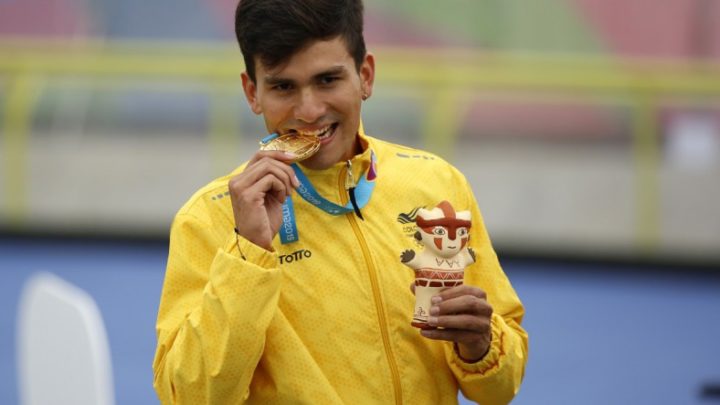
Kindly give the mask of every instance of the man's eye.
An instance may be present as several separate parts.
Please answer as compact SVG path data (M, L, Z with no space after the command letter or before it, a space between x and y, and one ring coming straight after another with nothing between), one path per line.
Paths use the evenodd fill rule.
M468 231L466 228L459 228L458 230L458 234L461 236L463 236L467 235Z
M433 229L433 234L441 236L445 235L446 232L444 228L440 227L437 227Z
M335 76L325 76L321 78L320 78L319 82L323 85L329 85L339 80L339 77Z
M288 83L279 83L281 84L277 84L272 87L273 90L282 91L288 91L292 89L292 85Z

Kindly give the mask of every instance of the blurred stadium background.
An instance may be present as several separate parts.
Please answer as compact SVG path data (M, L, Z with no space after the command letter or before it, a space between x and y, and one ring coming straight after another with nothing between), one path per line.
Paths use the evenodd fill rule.
M472 183L504 266L528 308L527 325L533 339L527 379L517 404L688 404L712 400L714 382L720 382L720 157L720 0L621 1L617 0L446 0L366 0L366 39L379 64L376 90L362 113L368 134L432 150L460 167ZM210 179L230 171L255 151L263 123L246 108L239 79L243 61L234 41L232 18L235 1L0 0L0 293L0 403L16 403L13 345L18 289L33 270L50 270L67 278L94 294L107 321L114 361L118 403L156 403L151 387L154 318L162 280L167 233L174 213L191 193Z

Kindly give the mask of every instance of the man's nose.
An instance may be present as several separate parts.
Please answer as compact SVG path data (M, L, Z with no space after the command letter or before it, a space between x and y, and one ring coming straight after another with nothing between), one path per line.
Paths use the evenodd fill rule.
M295 118L309 123L315 122L324 115L326 111L326 107L324 102L313 89L304 89L300 92L295 111Z

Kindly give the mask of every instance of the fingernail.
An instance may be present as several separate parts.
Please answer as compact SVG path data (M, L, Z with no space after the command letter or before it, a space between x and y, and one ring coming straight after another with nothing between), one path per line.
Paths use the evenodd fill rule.
M432 297L431 301L433 304L437 304L441 302L442 302L442 297L438 296L433 296L435 297Z
M285 151L284 154L289 158L295 158L297 155L296 154L291 152Z
M429 317L428 318L428 324L432 326L437 326L438 318L436 317L431 317L433 316Z
M294 182L294 186L297 187L300 185L300 182L297 176L294 176L293 178Z
M438 315L439 313L439 307L435 306L432 306L430 309L430 314L433 315Z

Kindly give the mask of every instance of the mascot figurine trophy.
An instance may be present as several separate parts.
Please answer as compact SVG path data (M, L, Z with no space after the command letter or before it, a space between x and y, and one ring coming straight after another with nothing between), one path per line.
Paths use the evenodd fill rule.
M475 255L472 249L467 247L471 222L471 215L469 211L456 212L448 201L442 201L433 210L422 209L418 211L416 222L418 230L415 234L415 238L423 244L425 249L417 255L414 250L408 249L401 253L401 262L415 271L415 292L416 300L413 318L412 326L423 329L434 329L427 323L431 302L431 298L444 289L463 284L464 268L475 262Z

